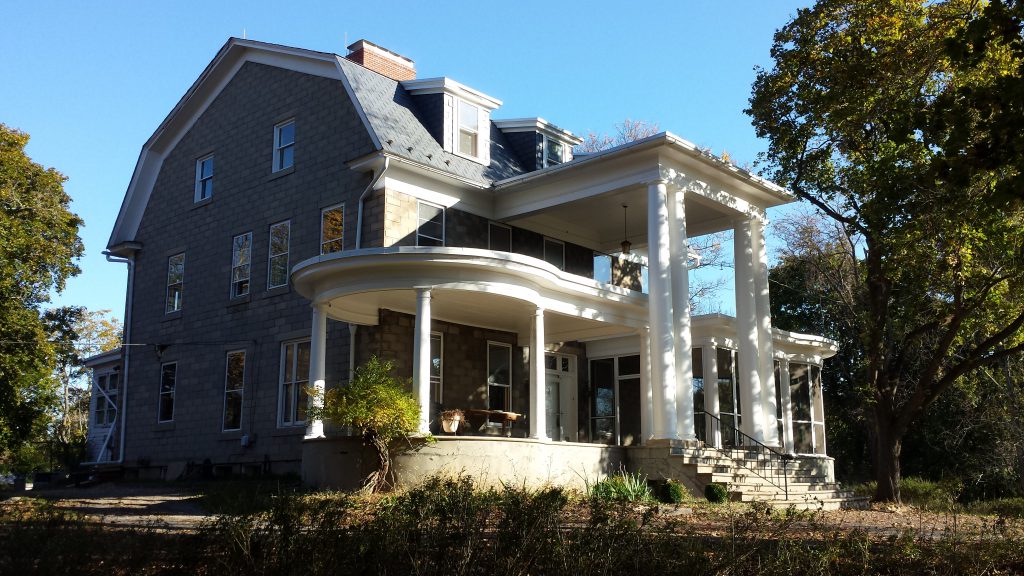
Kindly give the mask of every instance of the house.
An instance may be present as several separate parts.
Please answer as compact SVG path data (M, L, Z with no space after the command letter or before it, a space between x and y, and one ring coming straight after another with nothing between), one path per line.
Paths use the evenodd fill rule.
M771 327L764 236L765 210L795 200L786 190L704 152L668 132L597 153L573 156L578 137L541 118L499 119L502 101L449 78L417 79L413 61L362 39L339 55L231 38L144 145L109 241L107 258L129 267L125 349L116 363L122 380L114 414L96 412L95 426L106 426L94 460L170 480L204 467L215 472L298 472L313 485L344 485L362 470L358 442L306 416L307 390L346 385L355 367L374 355L393 360L423 409L419 430L439 440L397 459L405 483L435 471L466 471L497 481L578 483L624 467L682 479L696 492L710 480L728 480L741 497L745 486L780 486L777 473L832 491L832 461L826 456L821 386L822 362L836 351L833 341L782 331ZM735 233L736 317L690 315L688 238L725 230ZM441 431L439 413L455 407L470 412L469 429L452 436ZM96 389L109 390L110 380L97 370ZM112 373L111 358L95 360Z

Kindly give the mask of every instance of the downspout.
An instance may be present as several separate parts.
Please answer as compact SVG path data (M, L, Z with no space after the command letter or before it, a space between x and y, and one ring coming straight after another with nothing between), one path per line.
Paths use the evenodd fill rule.
M362 226L363 222L364 201L372 191L389 166L389 157L384 156L383 164L379 169L375 171L374 177L358 199L357 210L357 218L356 239L355 248L360 250L363 228Z
M131 315L133 295L134 275L134 259L114 256L108 251L104 251L103 254L108 262L126 264L128 269L127 290L124 319L122 344L123 354L123 363L121 388L122 392L118 411L120 418L121 429L119 443L119 454L118 459L110 463L117 464L122 464L124 460L125 450L127 407L127 403L129 376L129 358L131 347Z

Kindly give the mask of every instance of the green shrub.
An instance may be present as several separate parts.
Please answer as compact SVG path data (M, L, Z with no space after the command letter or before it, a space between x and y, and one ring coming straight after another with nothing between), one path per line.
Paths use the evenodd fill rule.
M716 503L723 503L728 501L729 495L728 490L725 484L715 482L711 482L705 488L705 497L709 502Z
M679 504L685 501L689 498L689 494L687 490L682 484L675 480L671 479L667 479L658 485L658 493L660 501L667 504Z
M589 496L596 499L611 502L647 502L655 500L651 491L646 481L646 477L640 474L630 473L622 470L616 474L599 481L588 489Z
M1015 498L1004 498L982 501L973 502L968 507L969 512L977 514L988 514L1014 518L1024 518L1024 498L1017 497Z

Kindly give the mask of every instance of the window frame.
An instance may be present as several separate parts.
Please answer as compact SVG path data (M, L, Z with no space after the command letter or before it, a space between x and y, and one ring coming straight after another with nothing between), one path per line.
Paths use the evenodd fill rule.
M295 119L291 118L274 125L274 132L273 168L272 172L276 173L294 167L294 152L296 140L295 127ZM292 138L290 142L282 143L281 139L283 130L290 125L292 126ZM285 150L291 148L291 160L289 164L285 165L283 155Z
M437 377L433 377L433 369L432 365L428 375L430 383L432 401L443 405L444 361L444 335L440 332L430 332L430 343L431 347L430 351L431 363L433 362L434 354L433 345L435 338L438 343L438 352L437 356L440 360Z
M565 151L566 145L561 141L550 137L544 134L542 145L543 149L542 156L542 168L547 168L565 163ZM558 145L561 150L560 156L556 161L552 161L549 152L549 143Z
M116 376L116 372L111 371L97 374L94 376L95 387L102 392L95 395L95 402L93 408L93 416L92 420L95 426L100 427L107 427L113 424L116 419L116 405L110 398L109 392L117 392L116 386L111 388L109 383L112 376Z
M565 271L565 242L551 237L544 236L543 241L544 252L543 257L544 261L556 267L561 271ZM548 259L548 243L558 245L561 247L561 265L555 264Z
M490 221L488 228L488 249L494 251L502 251L512 253L512 227L501 223ZM503 249L499 250L494 247L492 230L495 228L500 228L508 231L508 250Z
M278 402L278 428L289 428L305 426L306 418L298 419L300 399L304 397L300 391L300 384L304 382L308 388L310 374L308 364L306 370L306 379L301 381L298 377L300 363L299 347L304 344L311 346L309 338L301 339L282 342L280 353L279 387ZM285 421L286 411L286 399L290 399L291 403L290 419ZM291 367L287 366L288 348L292 349L291 359L292 363ZM287 380L289 368L294 380ZM291 390L286 393L286 387L291 384ZM292 398L286 398L289 394Z
M480 120L481 116L481 106L457 97L455 109L455 134L454 151L457 155L478 161L482 159L481 147L482 137L481 133L482 129ZM470 153L462 151L462 139L463 127L462 123L463 113L463 106L471 108L475 111L475 131L471 130L465 130L474 137L474 150Z
M446 208L442 205L419 199L417 199L417 211L416 244L417 247L444 247L446 239ZM424 223L429 223L433 219L426 219L425 221L421 215L421 209L424 205L435 208L440 209L441 237L437 238L430 236L421 232ZM439 241L441 244L427 243L421 243L421 237L433 241Z
M244 416L244 393L246 374L246 350L240 349L226 352L225 357L225 367L224 388L222 418L222 432L235 432L241 430ZM236 388L228 389L230 373L231 359L232 355L241 355L242 361L242 371L240 385ZM228 404L229 394L238 394L238 426L235 428L227 428Z
M194 199L194 204L212 198L215 170L215 163L214 154L210 153L196 160L196 169ZM208 160L210 163L210 176L204 176L203 166ZM209 187L205 186L208 182Z
M512 398L511 391L513 378L512 373L512 357L513 347L510 343L487 340L487 409L491 410L491 388L494 387L504 388L505 401L504 402L506 412L511 412ZM495 384L491 383L491 347L507 349L508 357L508 384ZM488 424L495 424L492 421Z
M174 418L178 363L178 361L161 363L158 384L158 389L157 424L173 423ZM164 391L164 376L168 368L172 368L173 378L169 391ZM167 420L162 418L163 414L164 397L169 395L170 401L170 416Z
M253 233L251 231L233 236L232 241L231 269L230 278L230 289L229 294L231 299L235 299L244 297L248 295L251 289L252 263L252 249ZM248 237L244 247L246 254L246 261L241 263L241 257L242 251L240 248L236 259L236 247L238 238ZM246 268L246 274L244 278L236 279L235 270ZM244 292L238 292L235 286L244 282Z
M182 311L184 274L185 272L185 252L180 252L167 257L167 274L165 292L165 315ZM172 269L171 271L172 260L179 257L181 258L180 269L178 276L178 282L171 283L172 275ZM170 307L172 288L176 288L174 306Z
M288 271L290 260L290 218L270 225L268 231L268 250L267 289L269 290L287 286L289 284ZM285 245L285 251L274 254L274 229L281 226L285 226L286 234L284 241ZM283 282L276 284L273 283L273 264L275 259L279 259L283 256L285 263L285 270Z
M345 203L341 203L321 208L320 229L320 255L324 255L332 253L344 251L345 221ZM337 237L329 239L324 239L326 214L335 210L339 210L341 214L341 234ZM336 250L325 251L325 245L337 242L338 246Z

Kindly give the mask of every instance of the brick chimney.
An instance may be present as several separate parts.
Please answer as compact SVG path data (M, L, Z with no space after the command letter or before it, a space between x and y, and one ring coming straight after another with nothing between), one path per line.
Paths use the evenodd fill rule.
M397 81L414 80L416 76L414 62L410 59L365 40L361 39L348 46L349 53L345 58Z

